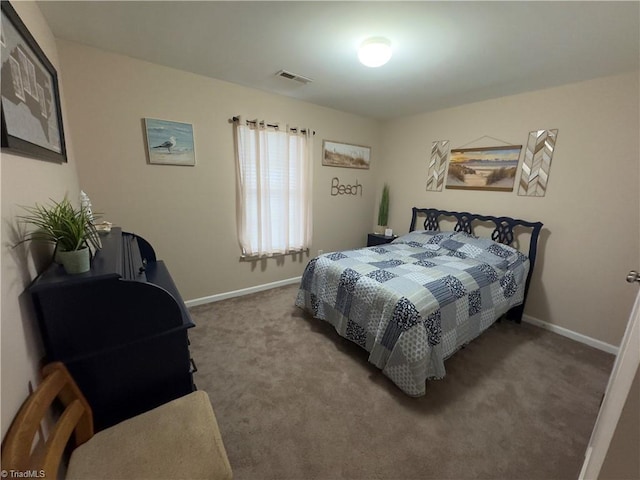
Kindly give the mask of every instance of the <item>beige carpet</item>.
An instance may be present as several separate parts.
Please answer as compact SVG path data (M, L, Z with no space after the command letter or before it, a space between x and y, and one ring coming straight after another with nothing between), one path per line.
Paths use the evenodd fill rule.
M428 382L425 397L412 398L405 395L373 365L368 364L366 351L337 335L329 324L312 318L294 306L297 286L290 286L191 308L196 327L190 331L192 354L200 370L195 374L196 385L210 395L236 479L464 479L576 479L615 357L531 325L500 322L444 363L448 372L444 380Z

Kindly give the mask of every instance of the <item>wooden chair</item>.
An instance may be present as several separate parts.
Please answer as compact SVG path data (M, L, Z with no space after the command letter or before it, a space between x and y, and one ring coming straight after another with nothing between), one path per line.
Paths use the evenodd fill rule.
M2 471L30 472L41 478L57 479L63 455L73 433L75 437L75 449L71 452L66 479L136 479L203 479L224 480L233 478L231 469L208 395L202 391L196 391L94 434L91 408L63 364L57 361L43 368L43 381L24 403L8 431L2 446ZM46 442L39 442L33 447L35 436L55 399L61 400L64 410L51 428Z

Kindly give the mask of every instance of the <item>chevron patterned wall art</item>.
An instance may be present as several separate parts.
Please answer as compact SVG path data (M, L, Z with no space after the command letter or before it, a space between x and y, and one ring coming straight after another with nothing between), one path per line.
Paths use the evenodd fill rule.
M444 183L447 158L450 150L450 142L447 140L442 140L440 141L434 141L432 144L431 155L428 166L426 189L428 191L441 191Z
M531 196L540 197L545 196L553 154L558 134L558 129L544 130L530 131L522 168L519 186L518 195L523 196Z

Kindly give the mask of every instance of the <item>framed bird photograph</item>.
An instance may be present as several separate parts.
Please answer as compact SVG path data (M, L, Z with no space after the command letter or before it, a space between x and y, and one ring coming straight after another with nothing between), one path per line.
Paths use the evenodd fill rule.
M193 130L192 124L163 120L144 118L144 124L146 135L148 158L150 164L174 165L187 166L195 166L195 152Z

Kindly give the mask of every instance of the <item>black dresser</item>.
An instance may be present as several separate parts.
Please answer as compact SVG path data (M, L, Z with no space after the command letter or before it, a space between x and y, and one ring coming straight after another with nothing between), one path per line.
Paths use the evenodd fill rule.
M189 351L188 329L195 326L164 262L158 260L151 245L141 237L113 228L110 233L101 236L103 247L93 258L90 272L74 275L67 275L61 265L53 264L32 282L30 289L46 352L46 361L62 361L67 367L92 407L96 431L100 430L195 390L192 375L196 368Z

